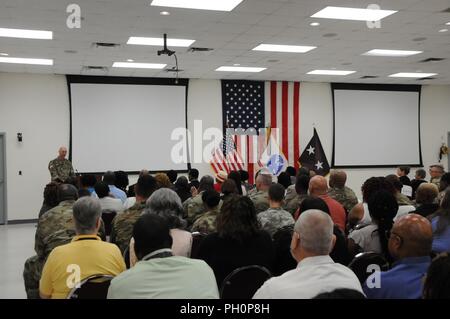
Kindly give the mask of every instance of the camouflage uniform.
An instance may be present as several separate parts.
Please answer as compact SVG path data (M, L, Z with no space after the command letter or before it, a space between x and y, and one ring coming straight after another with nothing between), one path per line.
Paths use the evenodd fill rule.
M264 211L268 209L269 207L268 191L263 191L259 190L254 193L248 196L251 199L255 206L256 212L257 214Z
M211 233L216 232L216 219L220 211L219 207L215 207L215 208L207 212L198 218L194 223L191 230L194 232L195 231L206 234L210 234Z
M399 193L397 193L396 198L397 202L399 206L409 205L413 205L413 204L406 195Z
M286 189L286 193L283 206L283 209L294 215L303 199L307 197L309 195L305 194L298 194L295 189L295 185L291 185Z
M267 231L272 237L277 231L283 227L294 224L295 222L292 216L288 211L284 210L280 207L281 208L270 208L265 211L261 212L257 217L261 224L263 230Z
M200 192L199 194L189 200L185 201L186 205L187 220L190 226L191 225L201 216L201 215L205 213L207 209L206 208L203 203L202 196L203 192Z
M69 243L76 234L74 228L72 207L75 201L73 200L62 201L58 206L57 206L48 211L39 219L35 236L35 247L36 255L26 260L23 273L25 288L28 298L39 298L39 282L42 270L46 260L53 248ZM101 238L106 238L103 221L98 233Z
M57 158L49 162L48 168L50 172L52 181L58 179L59 179L64 182L68 177L73 176L74 176L74 172L73 167L70 161L66 159L61 159Z
M134 224L142 214L145 207L145 202L138 202L130 208L121 213L117 214L115 218L113 219L112 224L111 238L111 242L116 244L120 249L123 254L127 247L129 247L130 240L132 237Z
M336 188L336 187L328 189L328 195L332 198L339 202L345 209L347 213L351 211L351 210L358 202L358 200L353 190L346 186L343 187L345 188Z

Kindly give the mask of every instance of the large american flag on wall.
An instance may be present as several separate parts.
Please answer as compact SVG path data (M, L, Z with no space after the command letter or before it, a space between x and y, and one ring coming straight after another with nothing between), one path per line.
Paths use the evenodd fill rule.
M248 170L250 178L249 182L253 183L254 174L264 163L259 162L268 140L267 134L272 134L279 143L282 152L290 165L298 167L299 152L300 148L299 139L300 106L299 102L300 82L253 81L239 80L222 80L222 108L224 140L223 145L215 150L211 163L213 169L216 173L220 170L230 171L240 169Z

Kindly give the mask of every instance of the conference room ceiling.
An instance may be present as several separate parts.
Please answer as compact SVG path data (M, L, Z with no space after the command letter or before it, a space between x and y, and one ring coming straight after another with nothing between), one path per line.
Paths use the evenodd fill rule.
M13 72L126 76L173 77L174 75L163 70L112 68L113 62L125 62L129 59L143 63L165 63L169 69L175 64L173 57L157 56L158 47L126 44L129 36L160 37L166 33L172 38L197 40L191 47L214 48L209 52L189 52L188 48L172 47L177 53L182 78L287 80L321 82L398 83L450 84L450 32L438 32L445 28L450 29L450 11L450 0L377 0L361 1L339 0L245 0L231 12L223 12L155 7L149 5L152 0L0 0L0 28L40 29L54 31L53 40L37 40L0 37L0 53L5 53L12 57L54 59L54 66L41 66L0 63L0 72ZM398 12L382 19L380 28L368 28L367 22L310 18L310 16L327 6L336 6L365 8L375 2L381 9L398 10ZM318 46L314 50L301 54L252 51L260 43ZM377 57L360 55L370 49L396 49L425 51L420 54L407 57ZM67 16L66 8L69 3L80 4L82 20L80 29L69 29L66 25ZM214 71L221 66L232 66L236 64L248 67L263 67L267 69L259 73L235 73ZM396 72L415 72L438 73L433 79L423 80L387 77ZM345 76L309 75L305 73L316 69L352 70L357 72ZM94 42L118 43L118 48L95 48ZM108 70L85 70L85 66L103 66ZM445 58L437 62L418 62L430 58ZM161 16L160 11L169 11L171 15ZM309 26L313 22L320 22L319 26ZM362 78L366 76L375 76L376 78Z

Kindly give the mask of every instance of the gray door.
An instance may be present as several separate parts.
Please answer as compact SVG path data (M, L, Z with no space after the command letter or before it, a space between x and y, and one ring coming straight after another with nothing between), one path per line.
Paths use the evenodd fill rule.
M4 134L0 134L0 224L5 224L6 220L6 190L5 177L6 173L5 164L5 152L6 148L5 147L5 136Z

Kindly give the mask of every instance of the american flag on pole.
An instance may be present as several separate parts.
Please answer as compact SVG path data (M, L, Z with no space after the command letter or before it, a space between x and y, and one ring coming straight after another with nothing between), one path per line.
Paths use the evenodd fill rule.
M300 86L299 82L288 82L232 80L222 80L222 98L224 141L222 147L215 149L211 163L213 170L217 173L220 169L229 172L233 170L243 169L248 171L250 177L249 182L253 184L254 171L268 164L262 162L261 158L272 136L279 142L280 148L289 165L299 167L298 162L300 145L299 144L299 100Z

